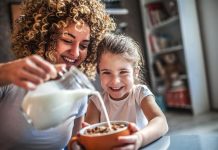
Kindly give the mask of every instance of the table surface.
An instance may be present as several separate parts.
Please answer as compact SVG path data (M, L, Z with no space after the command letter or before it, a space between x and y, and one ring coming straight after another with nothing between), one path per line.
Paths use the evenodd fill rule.
M210 134L206 135L168 135L164 136L152 143L143 148L139 149L142 150L218 150L218 135L216 134Z

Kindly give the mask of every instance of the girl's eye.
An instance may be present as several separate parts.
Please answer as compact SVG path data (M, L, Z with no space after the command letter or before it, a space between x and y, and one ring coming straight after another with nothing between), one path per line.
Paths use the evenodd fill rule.
M126 74L130 73L126 70L124 70L119 73L121 74Z
M102 75L109 75L111 73L109 72L101 72Z

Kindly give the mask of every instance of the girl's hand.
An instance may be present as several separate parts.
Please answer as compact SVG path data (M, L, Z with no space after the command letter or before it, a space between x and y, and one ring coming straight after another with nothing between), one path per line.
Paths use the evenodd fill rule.
M83 128L90 125L90 124L86 122L82 122L82 128Z
M36 55L32 55L25 58L19 59L8 63L2 64L0 66L0 73L1 71L0 80L1 84L5 84L12 83L23 88L28 90L32 90L36 88L36 86L50 79L56 78L57 76L57 71L55 68L55 66L46 61L42 58L41 57Z
M139 130L136 125L137 124L131 123L130 123L128 127L131 133L131 135L127 136L122 136L118 137L118 141L121 146L122 144L122 146L114 148L113 150L137 150L141 147L142 139L140 135L141 134L137 134Z

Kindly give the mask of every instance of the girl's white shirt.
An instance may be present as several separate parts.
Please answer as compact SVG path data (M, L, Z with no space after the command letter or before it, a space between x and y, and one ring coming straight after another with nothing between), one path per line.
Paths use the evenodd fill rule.
M153 94L146 85L138 84L139 85L134 85L132 92L126 98L122 100L117 101L110 98L110 96L105 92L102 93L102 97L106 107L109 117L109 118L111 121L118 120L122 120L136 123L137 126L141 129L145 127L148 123L148 121L143 112L140 104L144 97L151 95L153 96ZM106 118L103 111L102 107L99 100L97 96L94 95L90 97L90 100L93 101L96 107L100 112L100 122L106 122Z

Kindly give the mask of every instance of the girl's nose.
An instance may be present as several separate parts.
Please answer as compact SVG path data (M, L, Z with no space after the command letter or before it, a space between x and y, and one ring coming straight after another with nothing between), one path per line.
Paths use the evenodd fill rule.
M120 83L120 77L116 76L113 76L111 82L111 83L115 85L116 84Z
M70 52L71 55L75 58L79 57L80 53L80 50L79 45L75 44L76 45L72 45Z

